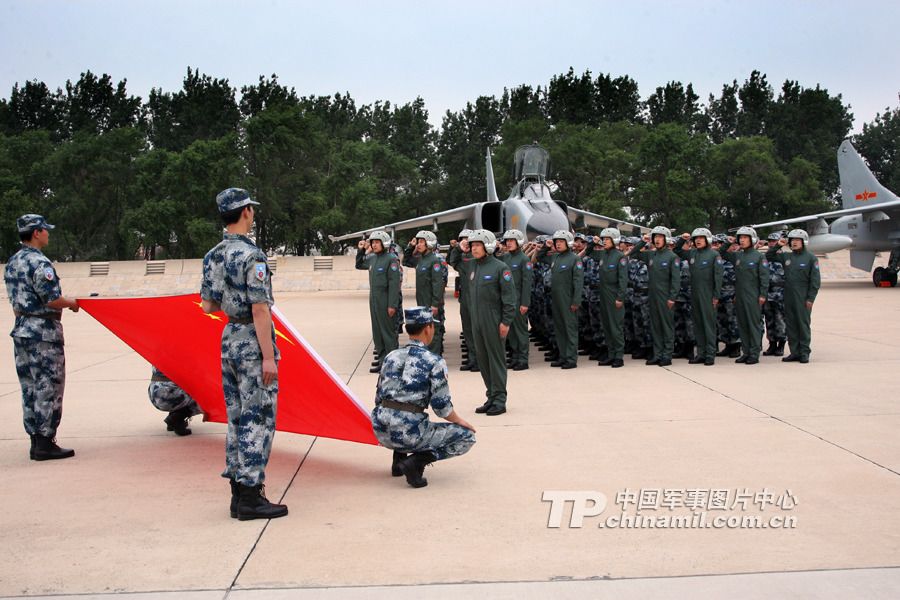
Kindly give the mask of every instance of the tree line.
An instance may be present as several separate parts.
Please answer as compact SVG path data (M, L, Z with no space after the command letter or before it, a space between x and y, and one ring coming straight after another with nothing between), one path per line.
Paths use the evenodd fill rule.
M835 150L851 129L853 117L838 93L788 80L777 91L758 70L742 82L732 81L702 104L691 83L669 82L642 99L636 82L628 76L568 72L553 76L545 86L522 85L491 96L480 96L458 111L447 111L439 128L432 127L423 98L399 105L384 100L359 106L348 93L303 97L271 75L239 89L189 67L179 91L151 90L146 100L128 93L126 83L86 71L56 90L36 79L13 87L8 98L0 99L0 224L0 253L5 260L19 247L13 219L26 212L39 212L59 226L47 254L62 260L109 260L200 257L221 238L221 229L213 200L217 192L229 186L244 187L263 204L257 214L256 241L264 250L297 254L340 252L327 237L479 201L485 198L484 152L491 146L500 196L513 185L512 158L516 146L537 141L551 152L551 178L560 185L556 197L574 206L648 225L663 224L682 230L708 224L713 230L833 208L839 196ZM877 116L854 141L887 187L900 190L900 111L899 107Z

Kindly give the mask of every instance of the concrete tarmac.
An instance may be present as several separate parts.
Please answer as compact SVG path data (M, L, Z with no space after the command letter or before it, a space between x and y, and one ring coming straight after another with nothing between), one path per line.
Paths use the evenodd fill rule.
M290 516L272 521L239 522L228 517L229 486L221 476L225 425L192 421L193 436L178 438L164 430L163 417L147 400L150 365L85 313L64 315L68 378L59 443L78 452L73 460L30 462L10 341L0 345L0 540L0 596L247 598L520 598L769 597L895 598L900 578L900 464L900 408L893 385L900 366L900 290L874 288L868 281L827 281L813 310L812 363L801 365L766 356L754 367L720 358L714 368L677 361L666 369L628 360L624 369L601 368L581 357L575 371L554 370L532 346L530 371L509 373L509 413L495 418L473 414L485 397L481 375L460 371L458 303L448 294L446 350L454 406L479 430L471 453L427 468L428 487L417 490L389 474L390 452L382 448L284 433L277 434L267 474L267 496L288 503ZM277 305L365 404L372 407L376 375L367 373L372 353L365 291L278 294ZM589 500L563 503L554 528L548 493ZM623 514L644 517L643 527L622 527L609 520ZM9 331L13 315L0 310L0 330ZM686 527L658 526L675 515Z

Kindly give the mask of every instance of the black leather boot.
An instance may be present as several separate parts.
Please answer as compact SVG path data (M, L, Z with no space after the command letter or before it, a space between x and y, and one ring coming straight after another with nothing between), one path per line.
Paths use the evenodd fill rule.
M55 443L55 439L37 434L34 437L34 448L31 454L31 460L40 461L62 459L73 457L75 453L74 449L61 448Z
M400 462L408 457L407 453L394 450L393 454L391 470L391 477L398 477L404 475L400 467Z
M238 507L240 492L240 485L233 479L229 479L230 485L231 494L230 507L230 517L234 519L238 518Z
M408 457L400 463L401 470L406 477L407 483L414 488L421 488L427 486L427 480L423 476L425 466L432 463L436 460L436 456L430 452L417 452Z
M191 435L192 432L188 426L189 419L192 415L192 411L188 408L183 408L169 413L169 414L164 420L167 426L167 431L172 431L178 436L184 436Z
M288 508L284 505L272 503L265 497L263 485L249 486L239 484L239 499L237 509L237 518L242 521L256 519L268 519L281 517L288 514Z

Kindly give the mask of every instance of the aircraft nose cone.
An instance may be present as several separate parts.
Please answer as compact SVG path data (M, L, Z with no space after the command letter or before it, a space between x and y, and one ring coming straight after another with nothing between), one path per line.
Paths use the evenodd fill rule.
M558 205L547 203L548 210L544 212L538 209L532 214L527 223L526 230L527 237L530 239L538 235L551 235L561 229L569 230L568 218Z
M848 236L828 233L830 234L820 234L811 236L808 245L809 251L815 254L826 254L836 252L848 248L853 245L853 240Z

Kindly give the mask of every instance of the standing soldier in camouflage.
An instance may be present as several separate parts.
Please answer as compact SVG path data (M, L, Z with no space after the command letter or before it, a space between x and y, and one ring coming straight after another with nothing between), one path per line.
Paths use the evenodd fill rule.
M519 308L511 272L505 263L493 256L496 245L494 234L485 230L474 230L469 239L470 250L475 261L467 282L470 302L473 307L477 307L472 316L472 333L481 363L481 374L486 387L486 402L475 411L492 416L500 415L506 412L507 391L507 371L505 359L505 342L511 325Z
M477 352L472 341L471 324L471 309L468 302L467 282L473 259L469 250L468 239L473 231L469 229L464 229L459 233L458 240L450 242L451 247L448 257L448 263L457 272L460 283L459 290L460 315L465 349L468 359L464 361L459 370L478 372L480 369L478 365Z
M766 325L766 334L769 344L768 348L762 355L769 356L783 356L785 343L787 339L784 315L784 265L779 261L769 261L770 278L769 283L769 289L766 303L763 307ZM768 235L768 249L776 247L782 236L778 231Z
M795 229L789 232L786 238L779 239L778 246L769 249L766 255L769 261L777 261L783 264L785 277L784 298L786 327L790 352L788 356L783 358L782 362L799 362L804 364L809 362L811 337L811 312L821 284L818 259L805 248L810 238L805 230ZM780 248L790 244L790 253L779 253Z
M690 360L690 364L714 365L717 346L716 328L717 324L716 312L721 294L724 267L723 260L716 251L711 248L713 239L711 232L705 228L696 228L690 235L684 233L676 246L675 252L681 259L689 263L691 279L691 302L694 331L697 347L697 356ZM693 240L694 249L685 252L684 247L688 240Z
M385 231L377 231L370 234L368 242L360 241L356 258L356 269L369 271L369 301L371 326L374 346L377 357L369 373L378 373L385 355L398 348L398 336L394 318L399 308L400 300L400 267L398 259L387 251L392 242L390 236Z
M722 247L720 253L723 258L734 265L736 277L736 291L735 304L743 353L735 362L753 365L759 362L763 329L762 307L765 303L768 291L769 274L768 261L756 248L758 241L757 233L753 228L745 226L738 229L737 234L738 249Z
M270 308L274 302L270 272L265 254L248 238L254 219L256 202L252 201L247 191L239 188L229 188L218 194L216 200L218 211L226 226L225 238L204 256L201 290L202 308L207 314L222 310L229 319L222 333L221 352L222 377L228 424L226 439L226 467L222 476L230 480L232 493L230 510L232 518L243 520L286 516L287 506L268 502L264 494L265 467L268 461L274 436L278 388L277 365L280 355L276 343Z
M717 331L718 341L724 344L723 349L716 354L717 356L735 358L739 357L741 353L739 331L735 309L736 277L734 266L731 262L725 261L723 267L723 277L722 290L719 304L717 308ZM722 247L728 247L728 238L723 234L719 234L714 237L713 248L718 254Z
M551 366L566 369L577 368L577 313L581 304L584 277L583 264L580 258L571 251L574 246L574 237L570 232L559 229L538 253L538 260L550 266L551 274L551 293L554 328L558 351L558 359L551 362ZM557 253L551 258L548 254L552 246Z
M652 340L650 322L649 293L649 272L647 264L637 256L640 251L635 248L640 241L640 237L631 237L631 248L628 253L629 263L629 281L632 292L633 320L635 343L635 349L632 353L632 359L645 359L650 357L652 353Z
M651 230L649 237L654 249L650 252L640 253L646 242L642 239L634 248L636 256L648 264L649 280L649 304L651 320L651 335L653 343L653 357L645 361L647 365L671 366L674 341L674 310L675 300L680 288L680 259L667 247L672 235L667 227L657 226Z
M615 228L604 228L596 240L601 244L601 248L592 250L591 256L597 265L598 273L599 311L602 330L607 349L607 356L598 363L601 366L622 367L624 355L624 308L628 284L628 260L617 247L621 238L619 230Z
M62 406L65 384L65 361L63 327L61 322L62 310L67 309L78 312L78 301L62 296L58 276L51 262L41 251L49 244L49 231L55 227L38 214L26 214L17 219L17 228L22 246L8 261L4 275L7 295L15 316L14 326L10 334L14 342L15 366L22 391L23 423L31 442L30 459L38 461L62 459L74 456L74 450L58 447L55 439L62 415Z
M191 435L192 431L188 426L190 418L198 414L202 414L202 410L190 396L156 367L152 366L151 382L148 387L148 395L152 405L159 410L170 414L164 419L168 431L174 432L177 436L184 436Z
M511 367L515 372L528 369L529 356L528 315L533 284L533 265L529 257L525 255L522 249L526 243L524 234L518 230L510 230L504 233L503 239L507 252L502 259L512 274L517 300L517 305L515 317L510 327L508 342L512 351Z
M444 287L445 283L444 268L444 262L435 252L438 245L437 237L433 232L420 230L410 242L402 262L404 266L415 269L416 273L416 302L418 306L430 306L435 321L434 325L435 333L428 349L439 355L443 353L444 315Z
M431 307L422 306L404 310L406 328L410 338L409 344L386 355L378 381L372 419L373 431L380 444L394 451L391 474L395 476L405 475L408 484L415 488L426 487L427 481L423 476L425 466L435 461L465 454L475 442L475 429L454 411L451 401L447 376L447 367L444 359L428 350L435 328ZM450 423L440 424L431 423L425 410L429 407Z

